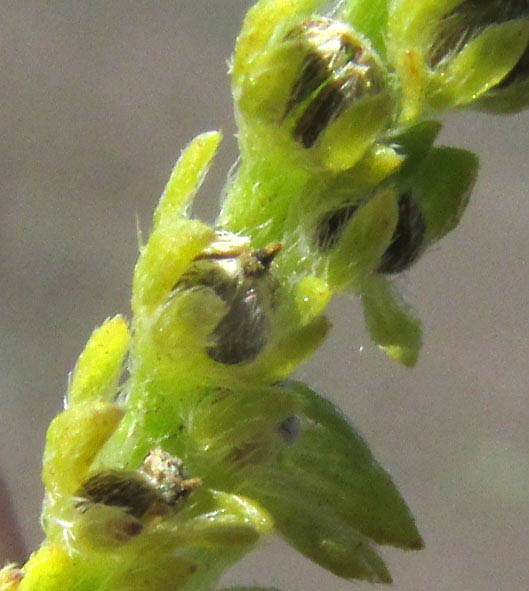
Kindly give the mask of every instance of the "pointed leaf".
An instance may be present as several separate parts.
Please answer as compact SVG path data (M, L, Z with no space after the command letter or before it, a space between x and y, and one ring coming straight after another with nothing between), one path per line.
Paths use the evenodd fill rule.
M275 474L271 472L268 476L274 478L264 480L259 494L262 504L268 509L283 537L303 554L324 568L338 576L349 579L359 579L374 582L391 583L391 577L384 563L365 538L355 529L346 524L341 518L326 510L322 504L328 499L306 499L304 488L298 488L295 479L275 479Z

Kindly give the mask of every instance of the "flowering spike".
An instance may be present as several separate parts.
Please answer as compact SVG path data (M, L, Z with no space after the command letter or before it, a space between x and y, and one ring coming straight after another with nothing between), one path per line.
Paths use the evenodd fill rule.
M67 397L68 407L49 425L42 475L46 489L42 520L47 539L22 568L8 566L0 572L0 586L7 591L168 591L214 591L222 572L274 529L309 558L339 576L389 584L391 576L375 549L376 543L417 550L424 546L411 514L387 472L374 459L367 445L334 405L302 384L284 380L323 343L331 326L324 313L334 294L350 291L361 297L368 331L381 350L408 367L416 364L421 344L421 325L387 278L406 270L433 244L458 225L476 177L478 159L467 151L433 146L441 124L425 118L433 112L465 106L506 113L528 105L528 2L517 0L259 0L246 17L231 66L241 159L225 190L226 198L215 227L189 218L190 207L222 139L218 131L198 136L182 153L155 212L151 237L141 249L133 280L131 334L121 316L107 321L93 333L75 368ZM118 385L126 352L128 379Z

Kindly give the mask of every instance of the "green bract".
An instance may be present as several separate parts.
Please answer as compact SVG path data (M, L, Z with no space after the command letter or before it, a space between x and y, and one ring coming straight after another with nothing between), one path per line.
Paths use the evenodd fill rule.
M373 1L261 0L248 12L232 61L232 78L241 160L226 188L226 198L214 227L189 217L190 208L222 138L218 132L201 134L182 152L154 214L153 229L134 270L130 330L121 315L106 321L90 338L73 372L64 410L49 426L44 454L43 479L46 490L43 513L46 540L21 569L11 565L0 572L1 591L205 591L214 589L222 572L255 546L263 535L275 531L307 557L340 577L387 583L392 579L375 546L387 544L406 549L420 549L423 543L412 516L387 472L377 463L363 439L333 404L301 383L287 380L295 367L318 349L331 325L323 314L334 294L353 293L361 297L367 329L381 350L407 367L416 364L422 340L420 322L400 297L392 278L413 265L428 248L458 225L476 178L478 163L472 152L434 145L441 123L426 118L432 113L467 106L506 113L527 106L528 11L517 3L469 0L379 0Z

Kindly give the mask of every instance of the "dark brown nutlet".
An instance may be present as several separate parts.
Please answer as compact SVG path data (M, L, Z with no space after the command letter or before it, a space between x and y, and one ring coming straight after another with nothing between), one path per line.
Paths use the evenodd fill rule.
M272 300L278 284L270 271L270 265L281 249L281 245L275 242L257 250L251 250L249 241L224 231L218 231L214 242L197 257L189 269L174 289L194 289L203 287L212 289L227 305L227 311L211 334L213 343L205 349L210 358L219 363L233 365L248 363L252 361L262 352L268 341Z
M268 315L262 304L259 289L254 285L245 282L241 285L234 284L228 291L225 287L222 291L223 298L229 306L229 310L218 324L212 334L215 344L207 348L208 355L217 362L228 365L235 365L249 362L255 359L264 348L267 341Z
M195 489L200 485L200 480L195 478L187 478L184 473L181 460L159 448L155 448L148 454L139 470L134 471L126 470L106 470L95 474L88 479L77 492L76 496L78 500L76 506L82 512L86 512L93 504L101 504L120 508L126 513L140 520L150 516L166 514L172 510L180 500L184 499ZM135 524L129 524L133 529Z
M102 504L121 508L127 513L140 520L157 500L158 496L156 491L140 473L132 471L108 470L97 473L86 481L76 494L80 499L77 504L78 509L84 512L93 504Z
M323 251L330 251L336 244L340 238L346 225L356 212L359 206L356 204L335 209L328 212L321 217L317 225L316 232L316 241L319 247Z
M417 260L424 248L424 238L426 230L425 222L420 208L413 198L409 191L400 196L398 203L398 222L390 245L381 257L380 263L377 269L379 273L388 274L392 274L400 272L408 268L411 264Z
M381 69L372 52L347 24L326 17L308 19L289 32L284 41L297 44L305 53L300 72L291 90L281 122L291 115L296 119L293 130L294 137L306 148L311 148L331 122L338 117L348 105L357 98L378 93L386 87Z

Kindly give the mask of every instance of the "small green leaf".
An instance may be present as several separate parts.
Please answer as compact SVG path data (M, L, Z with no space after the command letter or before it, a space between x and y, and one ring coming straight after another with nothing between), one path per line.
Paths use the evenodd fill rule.
M366 324L368 330L375 343L390 357L409 367L414 366L417 362L422 342L421 323L412 313L411 309L401 300L400 296L390 282L382 276L374 275L365 282L362 294L362 299Z
M283 537L299 551L319 565L336 575L348 579L357 579L380 583L392 583L391 577L384 563L366 539L356 530L331 513L326 511L323 505L327 500L321 497L320 502L306 499L304 487L294 488L290 494L286 494L280 488L285 483L280 479L273 484L271 480L264 484L260 492L262 503L271 513ZM295 486L294 482L287 483Z

